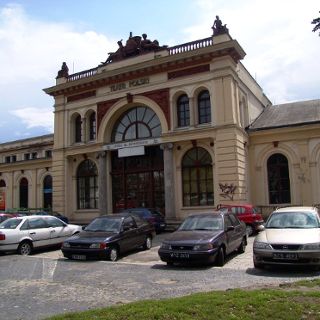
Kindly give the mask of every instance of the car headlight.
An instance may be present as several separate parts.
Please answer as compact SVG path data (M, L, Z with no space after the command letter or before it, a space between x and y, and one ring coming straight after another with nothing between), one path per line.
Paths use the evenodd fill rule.
M256 249L272 250L272 248L270 244L263 242L255 241L253 245L253 248Z
M64 248L70 248L70 243L66 242L64 242L63 245Z
M308 243L310 244L306 244L302 246L302 250L315 250L320 251L320 243Z
M210 250L214 248L213 244L211 243L206 243L204 244L200 244L193 246L193 250L196 251Z
M94 249L104 249L106 248L106 244L103 242L101 243L94 243L89 246L89 248Z
M170 250L172 249L171 245L166 243L162 243L161 245L161 249Z

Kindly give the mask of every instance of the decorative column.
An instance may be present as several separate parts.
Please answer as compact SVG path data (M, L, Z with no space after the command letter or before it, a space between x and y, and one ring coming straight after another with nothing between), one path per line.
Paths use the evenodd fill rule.
M164 156L164 171L165 205L165 209L166 219L169 220L176 220L175 209L175 199L174 176L174 172L173 167L174 169L173 152L173 144L171 143L165 143L167 144L163 144L159 147L163 150Z
M107 180L106 173L106 165L107 153L106 151L103 151L99 152L97 157L99 162L98 184L99 192L99 205L100 215L108 214L107 213L107 207L108 209L107 200L107 183L106 178Z

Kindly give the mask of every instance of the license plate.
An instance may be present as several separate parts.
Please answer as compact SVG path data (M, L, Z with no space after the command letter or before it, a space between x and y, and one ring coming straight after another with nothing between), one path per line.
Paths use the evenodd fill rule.
M273 256L274 259L291 260L296 260L298 259L298 255L295 253L274 253Z
M72 259L79 260L86 260L86 256L84 255L72 255Z
M170 253L170 256L173 258L185 259L189 259L189 253L181 252L174 252Z

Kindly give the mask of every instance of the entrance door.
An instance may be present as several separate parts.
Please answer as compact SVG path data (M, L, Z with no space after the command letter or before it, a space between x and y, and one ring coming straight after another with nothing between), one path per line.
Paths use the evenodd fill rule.
M112 157L112 179L113 201L113 209L116 213L122 209L136 207L142 207L159 208L164 212L164 192L163 169L163 152L158 146L146 148L145 155L123 158L118 158L117 152L113 152Z

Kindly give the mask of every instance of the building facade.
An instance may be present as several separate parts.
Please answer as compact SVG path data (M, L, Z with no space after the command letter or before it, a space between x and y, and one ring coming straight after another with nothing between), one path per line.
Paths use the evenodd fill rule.
M213 35L207 38L172 47L160 46L158 42L149 40L146 35L129 37L125 44L119 41L119 49L96 68L69 75L67 66L64 62L53 86L44 90L55 99L54 114L55 120L54 135L48 137L52 157L35 164L36 172L28 167L31 162L22 162L18 165L11 163L1 163L0 185L5 194L7 208L20 205L23 192L17 193L22 180L28 172L32 186L28 184L29 205L46 205L39 200L44 192L43 181L49 172L52 179L52 209L67 215L72 221L87 222L97 215L118 211L124 208L142 206L159 208L165 213L167 220L179 220L189 214L211 210L221 203L240 202L250 202L260 205L309 204L320 203L320 196L317 191L320 174L319 158L320 146L320 102L316 101L296 104L289 104L285 107L273 106L258 84L240 62L246 54L237 41L231 38L227 29L216 20L213 29ZM5 144L0 145L0 156L4 159L14 153L20 142L10 143L10 151L5 149ZM312 117L303 117L300 113L309 114L312 108ZM30 151L39 137L30 142ZM47 150L43 145L42 152Z

